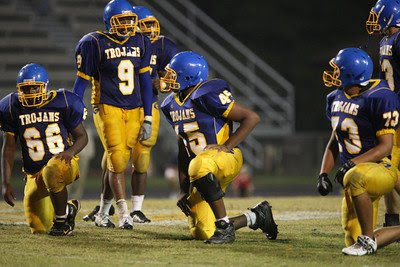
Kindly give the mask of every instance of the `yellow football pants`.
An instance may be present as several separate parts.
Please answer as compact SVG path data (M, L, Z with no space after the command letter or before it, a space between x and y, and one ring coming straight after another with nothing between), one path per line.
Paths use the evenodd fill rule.
M140 108L137 108L128 110L105 104L98 104L99 111L94 114L94 122L98 133L104 148L107 153L107 169L116 173L120 173L124 172L128 164L132 148L136 145L141 125L140 122Z
M242 152L237 148L233 148L234 153L219 152L216 150L207 150L200 153L189 163L189 173L190 181L192 182L210 173L212 173L218 180L224 193L229 184L236 178L239 173L243 163ZM208 203L202 199L200 194L195 187L188 198L191 208L191 214L188 218L189 229L192 235L195 239L205 240L211 237L215 230L215 217Z
M59 192L67 185L71 183L79 177L78 157L74 157L71 161L71 165L67 165L65 162L55 158L50 159L48 163L42 168L42 170L35 174L26 174L26 182L24 192L24 201L23 199L25 217L32 233L45 233L49 231L53 223L54 209L48 192L52 192L56 193Z
M354 208L352 202L352 198L367 192L371 199L373 207L373 227L375 228L377 220L379 201L382 196L392 191L397 180L398 172L394 166L392 166L387 162L383 162L381 163L362 163L355 166L347 172L344 178L344 197L342 203L342 227L345 233L345 242L346 246L350 246L356 242L359 235L361 235L361 228Z
M150 138L141 142L137 142L135 146L132 151L132 164L136 172L142 173L146 173L148 169L150 162L150 153L152 148L156 143L158 135L160 119L160 115L158 105L155 101L152 106L152 130ZM144 119L144 109L140 107L140 124L142 124Z

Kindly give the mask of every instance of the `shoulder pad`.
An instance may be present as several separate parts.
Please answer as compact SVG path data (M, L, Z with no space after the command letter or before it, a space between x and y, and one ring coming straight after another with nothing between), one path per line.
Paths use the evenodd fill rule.
M170 93L163 101L160 106L161 110L162 109L169 105L172 101L174 97L174 93Z
M193 100L202 96L209 93L217 93L221 92L225 90L231 91L229 84L224 80L220 79L214 79L202 83L199 86L192 94L190 97Z

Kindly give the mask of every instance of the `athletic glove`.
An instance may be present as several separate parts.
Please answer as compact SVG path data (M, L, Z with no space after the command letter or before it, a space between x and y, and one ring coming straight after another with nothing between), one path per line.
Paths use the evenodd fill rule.
M152 127L152 116L145 116L144 120L141 127L139 135L139 141L144 141L150 138L151 137Z
M340 167L337 172L335 176L335 181L339 183L343 188L343 181L344 177L348 170L349 170L355 166L354 161L353 163L350 159Z
M320 195L325 196L332 192L332 184L329 178L328 177L327 173L321 173L318 178L317 187L317 189L320 194Z

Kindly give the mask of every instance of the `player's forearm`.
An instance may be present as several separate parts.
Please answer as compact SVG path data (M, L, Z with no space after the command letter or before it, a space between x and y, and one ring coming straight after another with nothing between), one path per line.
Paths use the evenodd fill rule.
M337 141L335 137L335 133L333 131L332 133L325 150L321 165L320 174L325 173L329 174L332 170L334 166L339 153L338 145Z
M7 144L7 141L3 139L4 141L2 151L1 169L2 181L3 187L6 186L10 185L10 183L11 175L14 163L15 145L14 147L11 145Z
M86 87L88 83L88 81L78 76L77 77L74 84L73 91L75 93L82 99L83 99L84 94Z
M229 138L224 144L229 150L239 145L251 132L254 128L259 122L260 118L256 113L252 112L247 116L240 122L239 121L240 125L237 129Z
M149 71L146 71L146 72L139 74L140 86L141 96L143 104L144 112L145 116L152 116L152 102L153 94L152 87L152 83Z
M87 145L88 141L88 136L86 131L82 123L72 131L72 135L74 139L73 145L67 150L70 152L74 155L76 155Z
M391 154L391 146L389 146L382 144L378 144L378 145L364 153L352 159L353 163L358 164L365 162L376 162L380 161Z

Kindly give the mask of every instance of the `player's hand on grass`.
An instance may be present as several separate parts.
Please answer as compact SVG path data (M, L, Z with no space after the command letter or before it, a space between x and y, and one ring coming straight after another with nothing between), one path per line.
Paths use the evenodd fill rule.
M183 194L179 199L177 203L177 205L186 216L189 216L191 213L191 208L188 199L189 194Z
M228 153L232 151L230 150L229 150L227 146L223 145L213 144L209 144L211 145L207 145L204 149L205 150L213 150L213 149L218 151L220 152L223 151L221 152L226 152Z
M139 141L144 141L150 138L151 137L152 127L152 116L145 116L144 120L141 127L139 135Z
M344 177L348 170L349 170L355 166L354 162L353 162L350 160L349 160L341 166L338 170L335 176L335 181L338 182L343 188L343 181Z
M56 155L55 157L61 160L66 162L67 164L71 164L71 161L74 156L74 154L68 150L64 151Z
M16 199L14 192L14 191L11 185L3 185L3 187L2 191L3 197L7 204L8 204L13 207L15 206L14 202Z
M325 196L332 192L332 184L327 174L328 173L321 173L318 178L317 187L318 192L323 196Z

